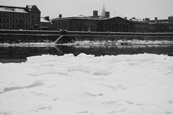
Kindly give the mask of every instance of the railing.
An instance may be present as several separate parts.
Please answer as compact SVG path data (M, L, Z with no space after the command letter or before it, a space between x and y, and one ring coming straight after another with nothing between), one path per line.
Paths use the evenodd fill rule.
M89 31L64 31L48 30L12 30L4 29L0 29L0 34L54 34L58 35L56 34L63 35L72 35L70 36L77 35L131 35L146 36L173 36L173 32L159 32L155 33L151 32L105 32Z

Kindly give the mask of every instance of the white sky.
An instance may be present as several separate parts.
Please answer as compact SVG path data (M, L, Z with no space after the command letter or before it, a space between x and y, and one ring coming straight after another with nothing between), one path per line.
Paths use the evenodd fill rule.
M40 14L43 16L49 16L52 18L56 18L60 14L64 15L63 16L63 17L72 16L85 15L87 16L92 15L93 10L98 10L100 15L102 10L102 8L104 3L106 10L106 11L110 11L110 13L111 17L118 16L131 18L133 17L140 18L142 19L147 17L153 19L155 18L153 17L157 17L160 19L167 19L169 15L170 16L173 15L173 0L0 0L0 5L20 6L24 7L27 5L37 5L39 9L40 9L42 13Z

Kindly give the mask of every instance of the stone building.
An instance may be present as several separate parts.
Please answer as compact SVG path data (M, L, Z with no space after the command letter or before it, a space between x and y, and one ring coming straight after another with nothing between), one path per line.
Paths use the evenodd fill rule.
M26 7L22 7L6 6L0 6L0 29L40 29L40 17L41 13L39 9L38 9L36 5L27 5Z
M53 28L55 30L61 30L76 31L96 31L97 29L97 20L93 19L95 18L90 18L81 16L79 17L69 17L61 18L63 17L57 18L52 20Z
M149 29L149 23L145 21L132 21L133 23L133 28L134 28L133 32L148 32L149 31L148 27Z
M91 31L112 32L148 32L148 22L144 21L138 21L128 20L125 18L118 17L114 17L110 18L110 13L106 11L103 12L105 13L104 16L102 11L102 13L99 17L98 12L97 10L94 10L92 16L87 16L69 17L62 17L62 14L59 15L59 18L52 19L53 29L55 30L59 30L76 31Z
M158 19L156 16L154 20L148 20L149 24L149 31L152 32L173 32L173 16L169 16L171 17L168 17L168 19Z
M45 16L47 17L41 17L40 28L42 30L52 30L52 24L49 18L49 16Z
M134 30L133 26L134 27L132 22L128 20L124 19L120 17L116 17L110 18L110 14L109 12L105 12L104 18L101 14L101 16L98 15L98 11L94 10L93 12L93 16L89 16L87 17L83 16L73 17L65 17L63 18L61 14L59 17L59 18L52 19L53 29L55 30L59 30L76 31L101 31L108 32L106 31L115 32L127 32L132 31Z
M98 31L99 31L108 32L106 31L113 32L130 32L134 30L133 26L134 27L132 22L123 18L119 17L114 17L112 18L108 18L100 20L99 19L98 27Z

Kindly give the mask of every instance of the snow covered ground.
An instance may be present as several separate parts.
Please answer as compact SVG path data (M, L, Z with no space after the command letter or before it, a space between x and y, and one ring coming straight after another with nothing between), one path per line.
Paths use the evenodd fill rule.
M8 63L4 64L0 63L0 115L173 115L173 58L166 55L147 54L129 55L107 56L94 57L93 55L89 55L81 54L75 57L71 53L63 56L48 55L28 57L26 63Z

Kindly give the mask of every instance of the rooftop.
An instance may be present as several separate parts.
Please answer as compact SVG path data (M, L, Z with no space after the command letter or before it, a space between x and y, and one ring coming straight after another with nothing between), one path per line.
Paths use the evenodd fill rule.
M45 17L41 17L41 22L45 22L49 23L51 21L46 20Z
M4 6L0 6L0 11L7 12L12 12L25 13L29 13L25 10L27 9L23 7L18 7Z
M38 8L34 5L27 5L26 7L22 7L8 6L4 6L0 5L0 11L5 12L13 12L22 13L26 13L30 12L34 7L36 10L36 7L39 12L40 12Z

